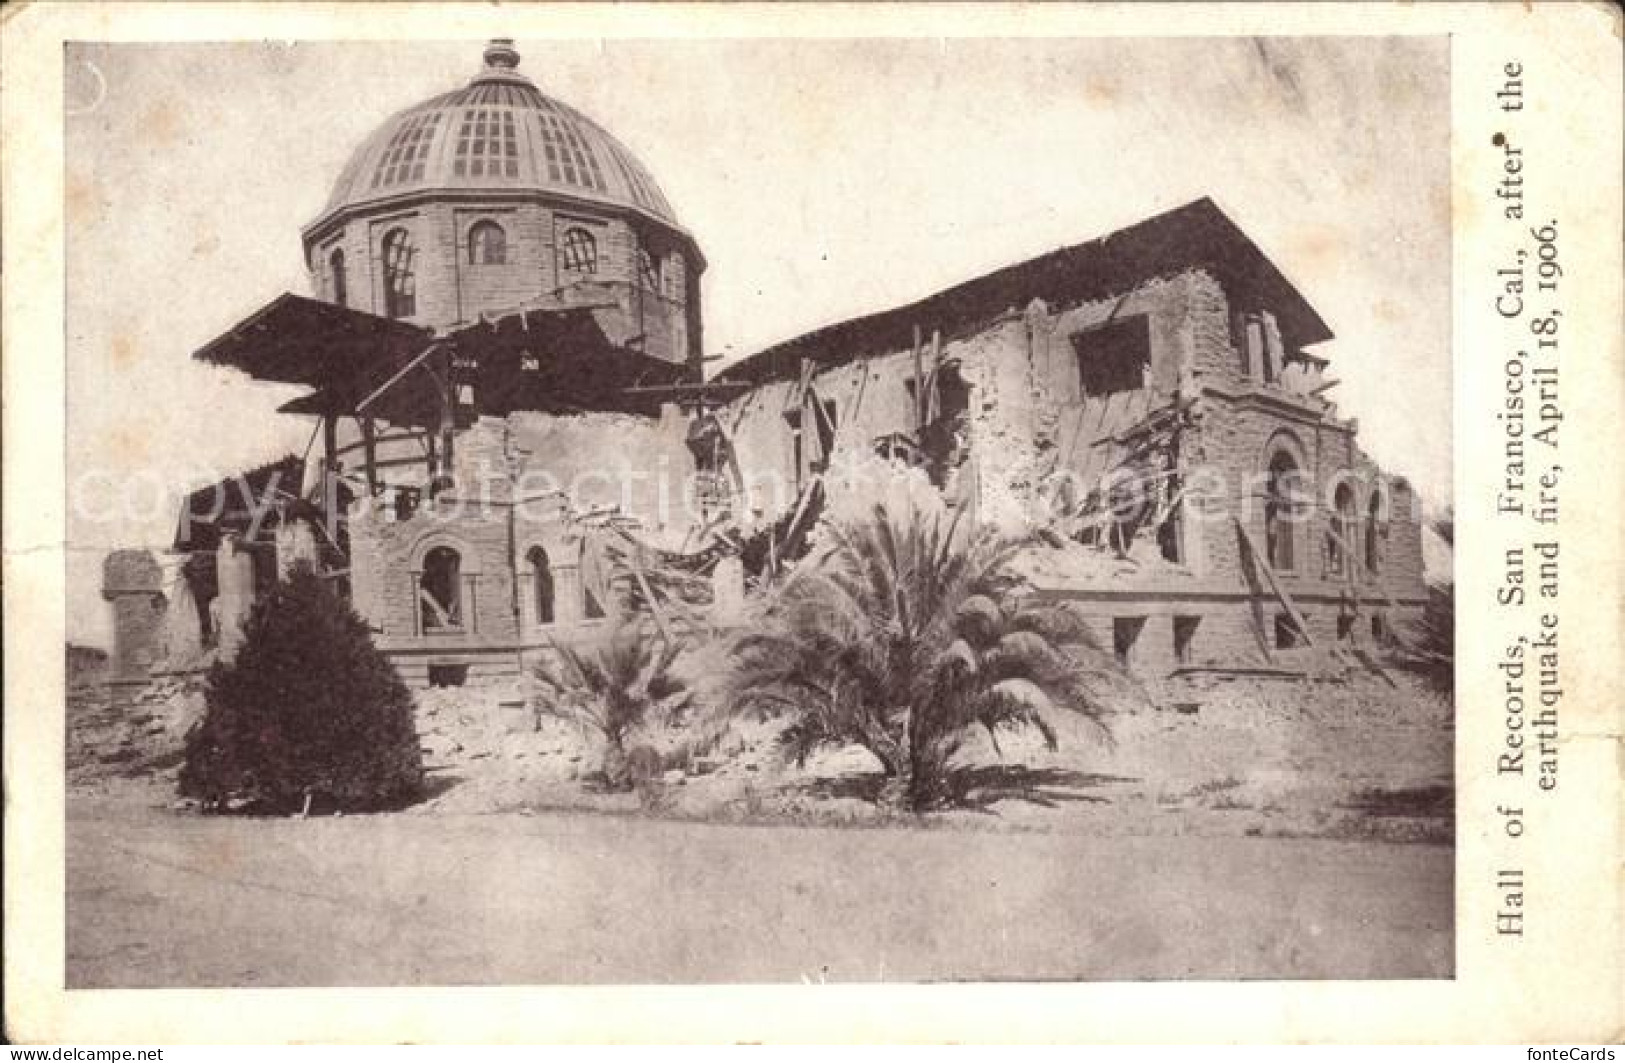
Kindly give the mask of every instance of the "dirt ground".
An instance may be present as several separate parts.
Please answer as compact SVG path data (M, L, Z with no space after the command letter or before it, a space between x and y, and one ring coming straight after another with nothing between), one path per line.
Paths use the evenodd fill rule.
M1358 978L1441 977L1451 973L1452 859L1445 847L1277 838L1097 837L1080 834L716 825L579 813L242 819L187 817L79 803L69 823L67 974L70 987L606 983L1325 977Z
M772 724L740 723L704 756L685 751L680 733L642 736L664 752L667 770L632 793L600 793L592 784L600 752L592 738L556 721L538 724L516 689L424 691L418 713L431 786L425 800L397 814L296 819L204 817L175 802L179 739L202 706L196 684L168 682L133 704L115 704L91 681L78 687L69 710L68 953L70 985L253 985L780 980L878 980L1449 976L1452 962L1452 735L1448 705L1399 676L1399 690L1366 675L1346 684L1214 680L1158 693L1157 708L1112 717L1109 738L1080 720L1061 721L1058 751L1024 735L968 744L954 773L958 807L921 816L885 811L873 801L882 780L861 749L835 750L796 767L777 756Z

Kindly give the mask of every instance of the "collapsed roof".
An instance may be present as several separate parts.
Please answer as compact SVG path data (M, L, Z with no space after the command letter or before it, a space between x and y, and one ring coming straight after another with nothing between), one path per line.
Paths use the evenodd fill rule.
M940 329L945 337L964 335L1006 312L1022 308L1036 298L1058 308L1117 295L1146 280L1198 267L1210 270L1234 295L1272 309L1292 344L1306 346L1332 339L1332 332L1315 309L1239 227L1209 198L1203 198L1116 232L989 273L905 305L830 325L764 349L721 370L716 379L754 383L796 377L802 359L829 366L910 347L914 328Z
M313 391L282 406L281 412L329 416L367 414L398 425L425 427L437 424L447 403L449 381L472 385L481 412L501 416L518 409L563 413L591 410L657 414L659 400L650 393L628 393L629 389L677 384L688 376L688 368L609 341L591 305L523 309L441 335L417 326L286 292L193 354L197 360L235 369L257 380L310 387Z

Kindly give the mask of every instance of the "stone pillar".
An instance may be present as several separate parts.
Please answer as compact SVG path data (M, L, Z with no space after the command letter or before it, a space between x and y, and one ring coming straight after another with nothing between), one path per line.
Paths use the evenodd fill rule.
M149 678L159 652L165 605L162 570L149 550L118 550L104 558L102 595L113 608L114 638L110 682L116 685L145 683Z
M218 595L215 601L219 652L221 660L230 660L242 640L242 627L255 599L253 555L240 544L238 536L234 533L227 533L221 539L216 557Z

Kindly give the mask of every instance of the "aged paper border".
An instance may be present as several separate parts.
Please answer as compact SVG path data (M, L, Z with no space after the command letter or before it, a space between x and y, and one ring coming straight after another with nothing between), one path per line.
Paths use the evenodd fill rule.
M8 5L3 23L4 186L5 616L12 665L5 684L5 1008L9 1039L34 1042L829 1041L1606 1041L1625 1037L1621 973L1620 628L1621 489L1620 178L1621 16L1610 4L1336 4L1318 5L856 5L462 6L384 4ZM1459 617L1457 978L1438 982L1163 983L745 987L63 991L63 442L62 41L73 40L373 39L535 37L1172 35L1448 34L1452 37L1457 581L1466 605ZM1498 546L1482 531L1499 468L1490 449L1502 339L1485 304L1498 255L1485 214L1486 187L1497 175L1490 96L1507 59L1541 72L1536 114L1523 120L1530 156L1543 159L1544 201L1563 207L1572 317L1566 323L1568 456L1593 455L1567 468L1564 629L1568 634L1563 789L1543 808L1541 836L1522 850L1551 893L1529 901L1541 927L1514 947L1493 939L1494 898L1486 872L1502 854L1491 779L1499 726L1492 657L1505 632L1491 605Z

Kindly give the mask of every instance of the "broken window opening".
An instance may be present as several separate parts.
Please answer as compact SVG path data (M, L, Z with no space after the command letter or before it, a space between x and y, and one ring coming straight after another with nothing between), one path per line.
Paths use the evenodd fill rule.
M405 228L394 228L383 238L382 248L385 316L394 319L410 317L416 313L415 294L415 251L410 234Z
M1200 617L1175 615L1172 619L1172 625L1175 661L1181 666L1189 666L1194 661L1194 640L1200 621Z
M1385 615L1378 613L1374 613L1371 618L1370 628L1372 637L1379 645L1386 644L1389 637L1389 631Z
M1344 611L1339 614L1337 620L1337 641L1342 642L1352 642L1356 616L1352 611Z
M686 442L695 460L694 500L702 519L707 521L732 511L733 486L731 475L731 453L729 441L714 414L706 413L691 423Z
M396 521L403 522L411 520L417 512L421 502L421 492L418 488L410 487L399 487L394 490L394 512Z
M1080 390L1086 399L1142 389L1149 385L1151 350L1149 315L1139 314L1075 333L1071 337L1079 370Z
M1330 576L1339 578L1350 575L1348 551L1345 546L1353 535L1354 517L1354 500L1353 491L1347 483L1340 483L1334 495L1331 535L1327 537L1327 567Z
M1274 643L1276 649L1291 649L1303 644L1302 633L1287 612L1276 613L1274 620Z
M1113 637L1114 655L1118 664L1125 668L1132 668L1135 656L1134 650L1145 625L1146 617L1118 617L1113 619Z
M468 236L468 259L471 265L498 265L505 264L507 260L506 252L507 248L505 231L499 224L488 220L482 220L471 226Z
M1369 503L1365 531L1365 567L1368 573L1373 576L1379 574L1381 569L1380 545L1381 531L1381 493L1373 492Z
M439 546L430 550L425 556L418 589L421 628L425 633L432 632L462 630L463 621L461 558L457 551L449 547Z
M527 560L532 570L532 600L534 611L534 622L539 625L553 624L555 618L554 603L554 582L548 555L542 547L534 546L527 554Z
M330 289L333 303L341 307L347 307L347 280L345 264L345 257L342 248L335 248L329 257Z
M970 387L963 378L956 363L941 367L932 379L932 388L927 397L928 420L921 429L919 444L926 461L928 475L935 486L942 488L946 483L949 474L963 464L968 454Z
M605 619L606 613L603 605L590 588L583 587L583 616L589 620Z
M818 403L815 412L815 423L818 445L818 458L814 472L822 472L828 468L838 426L838 408L835 400L825 400Z
M592 274L597 272L598 264L597 241L591 233L581 227L571 227L564 232L561 247L561 266L566 271Z
M1183 488L1181 478L1177 475L1170 475L1163 482L1165 516L1157 528L1157 540L1160 553L1163 559L1176 564L1184 562L1183 521Z
M454 664L441 663L428 665L428 682L431 687L459 687L465 685L469 668L467 664Z
M1295 557L1293 497L1298 471L1297 463L1288 451L1278 450L1269 465L1265 506L1265 525L1268 560L1271 567L1280 572L1291 572L1294 568Z

